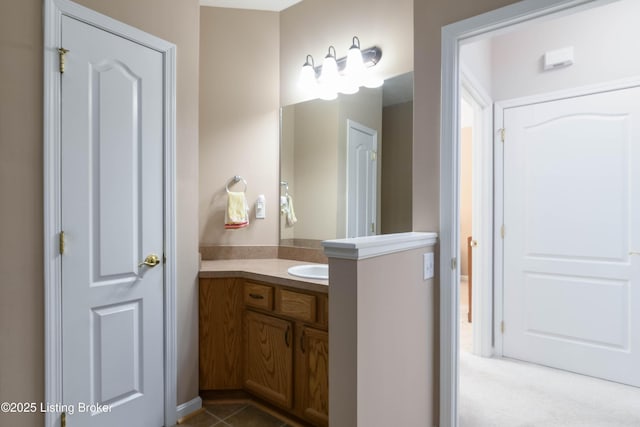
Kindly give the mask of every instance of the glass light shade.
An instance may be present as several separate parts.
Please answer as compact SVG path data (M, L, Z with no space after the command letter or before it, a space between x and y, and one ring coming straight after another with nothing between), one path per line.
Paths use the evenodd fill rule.
M321 74L319 78L319 82L324 85L336 87L338 82L339 76L337 64L335 56L328 54L324 59L322 67Z
M360 78L364 74L366 70L363 60L362 53L358 46L353 45L349 50L347 57L345 70L344 72L345 76L351 77L351 76Z
M299 80L299 84L305 89L312 89L316 84L316 80L315 71L312 65L306 62L301 69Z

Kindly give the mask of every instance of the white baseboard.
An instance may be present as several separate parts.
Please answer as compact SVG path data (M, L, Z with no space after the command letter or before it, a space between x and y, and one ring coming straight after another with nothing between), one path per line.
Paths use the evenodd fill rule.
M202 408L202 400L198 395L198 397L177 406L176 411L177 415L177 419L180 419Z

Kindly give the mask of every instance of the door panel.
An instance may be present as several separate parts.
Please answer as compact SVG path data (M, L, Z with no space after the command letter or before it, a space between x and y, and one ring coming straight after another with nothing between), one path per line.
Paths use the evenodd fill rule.
M640 247L640 187L634 184L640 182L640 88L636 87L504 109L504 125L507 137L504 144L504 320L503 355L633 385L640 386L640 365L636 362L640 356L640 264L637 253Z
M141 78L128 70L124 64L108 59L97 64L90 64L92 70L90 75L91 99L94 104L91 115L94 168L92 176L92 192L95 196L93 208L100 218L94 250L100 269L100 276L110 276L127 274L133 278L137 273L137 265L142 256L139 230L141 226L139 190L141 181L139 165L141 147L141 115L138 108L142 103L140 90ZM121 242L131 242L126 245Z
M163 54L63 15L62 22L62 44L67 49L65 73L61 76L61 227L66 236L66 249L62 257L63 388L64 404L75 405L82 403L111 405L111 411L95 414L77 411L67 414L68 424L99 426L128 425L161 426L164 422L164 322L164 265L147 266L138 264L150 253L163 257Z
M92 345L93 351L92 362L93 370L92 374L93 390L96 401L111 405L117 406L140 396L142 383L141 370L143 363L140 324L141 326L141 301L135 301L104 307L92 308Z

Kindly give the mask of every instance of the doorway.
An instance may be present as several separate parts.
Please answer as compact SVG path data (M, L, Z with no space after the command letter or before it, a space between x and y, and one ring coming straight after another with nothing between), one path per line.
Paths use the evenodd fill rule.
M460 162L458 141L460 129L455 120L459 113L459 103L460 96L458 55L461 44L481 37L495 30L501 30L504 35L506 28L538 18L548 17L561 12L566 16L577 10L600 6L611 2L566 1L547 2L543 7L539 2L525 1L443 28L442 73L443 83L441 142L441 193L441 288L441 411L441 426L457 425L458 365L459 344L457 340L459 332L456 328L456 323L461 316L458 311L458 304L460 296L457 279L459 272L460 232L457 227L459 210ZM502 253L501 231L504 230L499 223L494 229L495 252ZM497 283L502 281L502 271L496 267L493 278ZM500 329L499 324L495 323L495 334L499 339ZM512 79L515 86L523 83L517 79ZM501 159L496 158L496 168L500 167ZM500 300L501 295L496 295L496 301ZM449 338L453 333L455 337L453 341Z
M56 426L75 420L83 424L110 425L134 422L149 425L174 425L176 421L175 228L175 46L148 34L68 1L46 0L45 5L45 112L44 116L45 236L45 402L63 409L45 412L45 426Z

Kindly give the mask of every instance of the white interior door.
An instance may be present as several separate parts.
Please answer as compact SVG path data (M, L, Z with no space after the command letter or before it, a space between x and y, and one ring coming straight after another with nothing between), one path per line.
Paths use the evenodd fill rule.
M505 142L504 147L504 316L503 355L632 385L640 386L640 105L640 87L624 89L504 109Z
M377 225L377 132L352 120L348 120L347 150L347 238L376 235Z
M161 53L74 19L62 16L62 45L67 50L65 72L61 76L61 228L65 234L65 250L62 257L63 398L65 404L74 406L74 413L66 413L68 425L103 426L160 426L164 424L163 264L152 266L138 265L151 253L163 259L163 66ZM82 411L82 404L107 405L111 410L104 412L97 410Z

